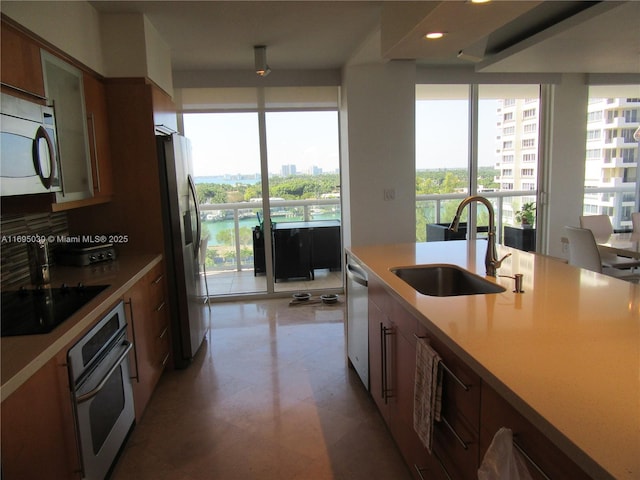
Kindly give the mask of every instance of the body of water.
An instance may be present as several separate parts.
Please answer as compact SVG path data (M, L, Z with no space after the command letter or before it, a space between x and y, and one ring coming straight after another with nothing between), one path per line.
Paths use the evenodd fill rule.
M229 178L218 176L200 176L198 177L194 177L194 183L199 184L207 183L218 184L237 185L235 184L253 185L262 181L259 176L255 177L251 176L246 178Z

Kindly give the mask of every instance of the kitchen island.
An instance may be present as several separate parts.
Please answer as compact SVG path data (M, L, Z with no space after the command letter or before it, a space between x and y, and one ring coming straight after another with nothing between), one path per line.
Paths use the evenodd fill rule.
M498 271L498 275L524 274L523 293L513 293L514 279L486 277L506 289L504 293L445 297L421 295L391 271L392 267L432 264L453 264L485 277L484 260L486 241L473 242L438 242L354 247L349 250L366 268L371 278L380 282L389 295L423 324L435 338L452 351L492 389L545 435L547 439L592 478L640 479L640 286L567 265L551 258L498 245L498 257L511 253Z

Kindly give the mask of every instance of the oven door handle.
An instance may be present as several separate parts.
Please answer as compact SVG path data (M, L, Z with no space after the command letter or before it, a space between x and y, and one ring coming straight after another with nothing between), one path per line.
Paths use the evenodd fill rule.
M133 344L127 340L123 340L122 346L127 346L123 352L118 358L117 360L94 389L90 391L85 394L81 395L76 398L76 402L79 404L89 400L97 395L100 391L105 385L110 377L125 359L126 359L129 352L132 348Z

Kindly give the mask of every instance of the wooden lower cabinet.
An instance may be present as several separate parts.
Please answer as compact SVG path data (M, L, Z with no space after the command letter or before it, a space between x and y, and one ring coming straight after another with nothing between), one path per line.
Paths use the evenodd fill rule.
M153 392L168 361L170 348L169 335L169 325L166 304L166 294L164 270L163 264L159 263L126 293L125 300L128 319L128 334L134 345L130 358L130 368L133 379L133 389L135 406L136 420L140 420Z
M481 427L480 442L480 452L483 458L497 430L502 427L506 427L512 430L514 441L526 454L529 458L528 469L534 480L544 480L545 478L558 479L584 480L592 478L547 439L535 426L512 407L507 401L484 382L482 389Z
M1 406L2 478L6 480L39 480L43 479L76 480L81 478L79 457L75 438L74 421L71 396L68 380L65 349L41 368L24 384L4 401Z
M415 375L415 353L418 321L382 290L375 280L369 280L369 371L370 391L405 461L410 468L415 478L420 478L419 470L423 476L436 465L413 429L413 407ZM423 478L438 478L428 475Z
M370 392L414 477L421 480L475 479L485 453L495 434L501 427L511 428L516 441L549 478L568 478L580 480L590 478L505 400L492 389L449 348L409 312L374 278L369 281L369 366ZM426 337L442 359L441 367L443 384L441 420L434 425L433 454L428 452L413 430L413 410L416 337ZM535 480L544 479L530 462L529 471Z

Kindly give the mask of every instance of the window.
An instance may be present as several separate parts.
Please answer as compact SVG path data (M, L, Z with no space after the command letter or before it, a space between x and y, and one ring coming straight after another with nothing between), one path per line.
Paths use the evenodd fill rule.
M626 129L621 129L621 138L623 138L625 143L634 143L635 141L633 137L633 136L635 129L631 129L625 128Z
M534 169L530 168L523 168L525 169L521 169L521 175L526 177L527 176L531 177L532 176L534 175Z
M603 117L603 113L601 109L597 111L589 112L588 115L588 122L597 122L601 121ZM596 104L600 102L592 102Z
M588 149L586 153L586 156L587 160L600 160L601 158L601 150L599 149Z
M469 188L468 147L469 134L468 129L469 91L468 85L416 85L416 195L467 193ZM440 218L452 219L459 202L454 200L443 202L418 202L416 206L416 239L423 242L426 238L426 224L437 223ZM488 164L495 164L495 143L486 137L485 146ZM492 182L495 174L492 168L490 176Z
M638 109L635 109L631 110L626 110L624 111L624 115L625 123L637 123L638 121Z
M513 224L514 210L521 206L523 196L518 194L498 200L492 197L492 192L508 190L520 189L520 179L515 177L520 171L521 154L520 149L522 135L526 132L532 143L530 162L537 162L537 156L539 85L486 85L477 86L478 96L477 103L478 123L469 127L470 85L416 85L416 191L418 196L416 213L417 221L416 239L424 240L425 223L450 221L457 206L464 195L478 193L490 197L504 224ZM477 159L471 158L467 148L469 141L469 128L474 129L478 140ZM535 177L526 183L527 199L535 200L536 183ZM479 171L476 185L468 178L468 165L474 162ZM487 224L487 210L481 206L476 209L478 224ZM464 167L465 182L455 187L456 171L459 165ZM434 194L447 193L449 198L433 200ZM524 111L530 111L526 122L522 121ZM429 199L421 200L420 195L425 196L430 192ZM464 221L469 210L465 208ZM450 194L460 195L452 199Z
M536 160L537 154L533 153L527 153L522 155L523 162L535 162Z
M536 109L534 108L532 109L528 109L523 111L523 119L529 119L536 116Z
M242 294L260 292L274 293L301 288L294 282L276 282L262 275L254 257L255 227L266 220L264 214L268 201L272 222L288 220L340 219L340 183L338 137L338 87L261 87L257 88L181 89L181 95L185 135L191 139L197 192L201 206L203 231L208 233L207 270L222 274L252 272L245 278L220 276L216 286L228 290L214 294ZM327 272L330 287L342 287L342 275L338 272ZM304 288L328 288L318 283ZM263 263L271 264L271 256L267 255ZM262 189L264 183L268 184L268 190ZM289 201L283 205L278 201Z
M598 129L592 129L587 131L587 140L599 140L601 137L602 130Z
M636 156L636 149L626 148L622 149L621 150L621 156L624 164L625 163L635 163L636 161L635 154Z
M535 139L531 138L529 139L523 139L522 142L522 147L525 148L530 148L535 147Z

